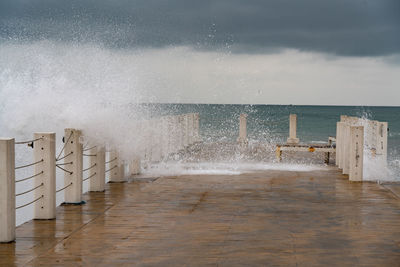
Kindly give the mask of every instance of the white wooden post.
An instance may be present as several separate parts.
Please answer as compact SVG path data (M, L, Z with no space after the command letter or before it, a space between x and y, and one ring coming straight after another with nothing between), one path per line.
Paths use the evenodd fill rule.
M137 158L133 159L129 165L129 172L131 176L134 175L140 174L140 159L139 157L135 157Z
M42 173L35 177L35 186L43 185L35 190L35 199L44 196L34 204L34 219L56 219L56 174L55 147L56 133L35 133L33 138L38 140L34 144L34 163L42 160L44 161L34 166L34 173L37 174Z
M290 114L289 119L290 120L289 127L289 138L287 139L287 143L291 144L295 144L299 143L299 139L296 137L297 133L297 115L295 114Z
M63 160L68 164L60 166L67 171L64 176L64 182L66 187L65 192L65 203L70 204L82 204L82 180L83 152L82 144L80 142L81 131L80 130L68 128L69 129L65 129L64 137L65 143L64 155L68 156Z
M350 145L350 149L349 162L350 162L349 179L351 181L363 181L363 162L364 140L364 126L350 126L350 136L351 140Z
M241 114L239 118L239 135L238 140L237 140L240 145L246 145L248 144L247 133L247 114Z
M124 170L124 166L123 162L119 159L118 154L116 151L112 151L114 152L110 152L109 160L110 160L114 160L110 162L108 170L110 170L110 177L109 182L126 182ZM117 159L115 160L112 159L116 159L115 158Z
M385 163L387 162L387 152L388 132L388 123L386 122L379 122L378 125L377 143L376 154L380 156Z
M89 150L89 154L93 155L97 155L95 156L91 156L89 166L95 166L89 170L89 176L87 177L91 177L89 180L89 191L94 192L101 192L105 191L105 148L103 147L95 147Z
M335 161L336 167L337 165L340 169L340 152L341 134L341 123L339 122L337 122L336 131L336 152L335 156L336 156Z
M12 138L1 138L0 141L0 243L11 242L15 240L15 229L16 223L15 216L16 212L15 199L15 140Z
M350 133L350 124L346 123L344 125L344 129L343 148L343 166L342 164L343 170L343 174L349 174L350 170L350 157L349 159L350 153L351 136Z
M199 122L200 124L200 117L199 113L195 113L194 118L194 142L199 142L201 141L199 129L200 125Z
M184 132L184 119L183 115L179 115L178 118L178 128L179 134L178 132L179 140L178 151L183 149L184 147L184 137L185 139Z

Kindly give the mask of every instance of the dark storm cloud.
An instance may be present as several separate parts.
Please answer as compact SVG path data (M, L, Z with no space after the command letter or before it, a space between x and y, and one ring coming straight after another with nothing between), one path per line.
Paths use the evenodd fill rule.
M294 48L309 51L319 51L342 55L370 56L400 53L400 0L242 0L221 0L217 1L203 0L171 0L167 1L157 0L74 0L70 1L58 0L0 0L0 38L23 40L53 39L63 41L93 41L116 47L157 47L169 45L189 45L201 49L215 49L228 46L235 52L265 52L282 48Z

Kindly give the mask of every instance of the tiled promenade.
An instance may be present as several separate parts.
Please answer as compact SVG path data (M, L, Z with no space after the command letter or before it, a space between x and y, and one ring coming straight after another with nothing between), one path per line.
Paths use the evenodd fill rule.
M81 206L63 206L58 208L57 220L47 221L30 221L17 228L17 239L15 243L0 245L0 266L199 266L400 266L400 198L380 185L372 183L351 183L333 168L326 171L302 172L272 171L234 176L213 175L201 176L186 176L161 178L151 183L132 181L121 184L108 184L105 193L85 193L86 204Z

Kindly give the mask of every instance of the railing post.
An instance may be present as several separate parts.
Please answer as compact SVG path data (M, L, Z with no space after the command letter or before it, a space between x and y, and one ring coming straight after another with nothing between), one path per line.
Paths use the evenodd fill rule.
M65 159L65 163L72 163L61 166L68 172L65 172L64 179L65 186L69 186L65 190L65 203L70 204L82 204L82 177L83 155L83 148L80 142L81 131L76 129L66 128L64 135L65 144L64 155L72 154Z
M56 133L35 133L33 138L39 140L34 143L34 161L37 162L41 160L44 161L34 166L34 174L42 173L35 178L35 186L43 185L35 191L35 198L43 197L34 204L34 219L56 219L56 163L55 147Z
M105 148L103 147L95 147L91 149L90 148L89 153L92 155L97 155L95 156L90 157L90 161L89 166L95 166L89 170L89 177L91 177L89 180L89 191L94 192L101 192L105 191Z
M15 240L15 229L16 223L15 216L16 212L15 199L15 139L1 138L0 141L0 243L11 242Z
M239 136L237 142L238 140L239 145L244 146L245 146L248 144L247 133L247 114L241 114L239 118Z
M289 124L289 138L287 139L287 143L291 144L295 144L299 143L299 139L296 137L297 133L297 115L295 114L290 114L289 119L290 123Z
M350 135L351 143L350 141L349 161L350 165L349 172L349 181L363 181L363 161L364 139L364 126L350 126Z
M200 129L200 117L199 113L195 113L194 118L194 142L198 142L201 141L199 129Z
M138 157L134 159L133 159L129 165L129 172L131 176L134 175L140 174L140 158Z
M338 168L340 168L340 152L341 134L341 123L339 122L337 122L336 131L336 146L335 159L335 163Z
M386 122L379 122L378 124L377 131L378 129L377 138L377 143L376 154L380 156L385 163L387 162L387 151L388 131L388 123Z
M116 159L109 164L110 176L109 182L126 182L124 170L124 165L122 161L118 158L118 153L115 151L112 152L110 152L110 157L109 155L110 160Z
M342 164L343 170L343 174L349 174L350 170L350 150L351 140L350 127L351 127L349 123L345 123L344 126L344 133L343 144L342 149L343 147L343 166Z
M189 140L189 114L184 114L183 117L183 127L184 141L183 145L185 149L186 148L190 145Z

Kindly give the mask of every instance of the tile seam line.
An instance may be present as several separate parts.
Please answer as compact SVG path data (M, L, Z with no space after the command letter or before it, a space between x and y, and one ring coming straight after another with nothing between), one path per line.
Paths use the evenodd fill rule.
M30 264L36 259L50 252L51 248L52 249L66 240L72 237L75 233L79 231L86 226L92 222L98 219L99 217L104 215L108 210L112 208L118 204L118 202L104 210L105 211L101 214L99 214L94 218L90 220L86 223L82 225L78 228L76 229L68 235L63 238L59 241L54 243L54 246L53 246L44 252L35 257L24 264L24 266Z

